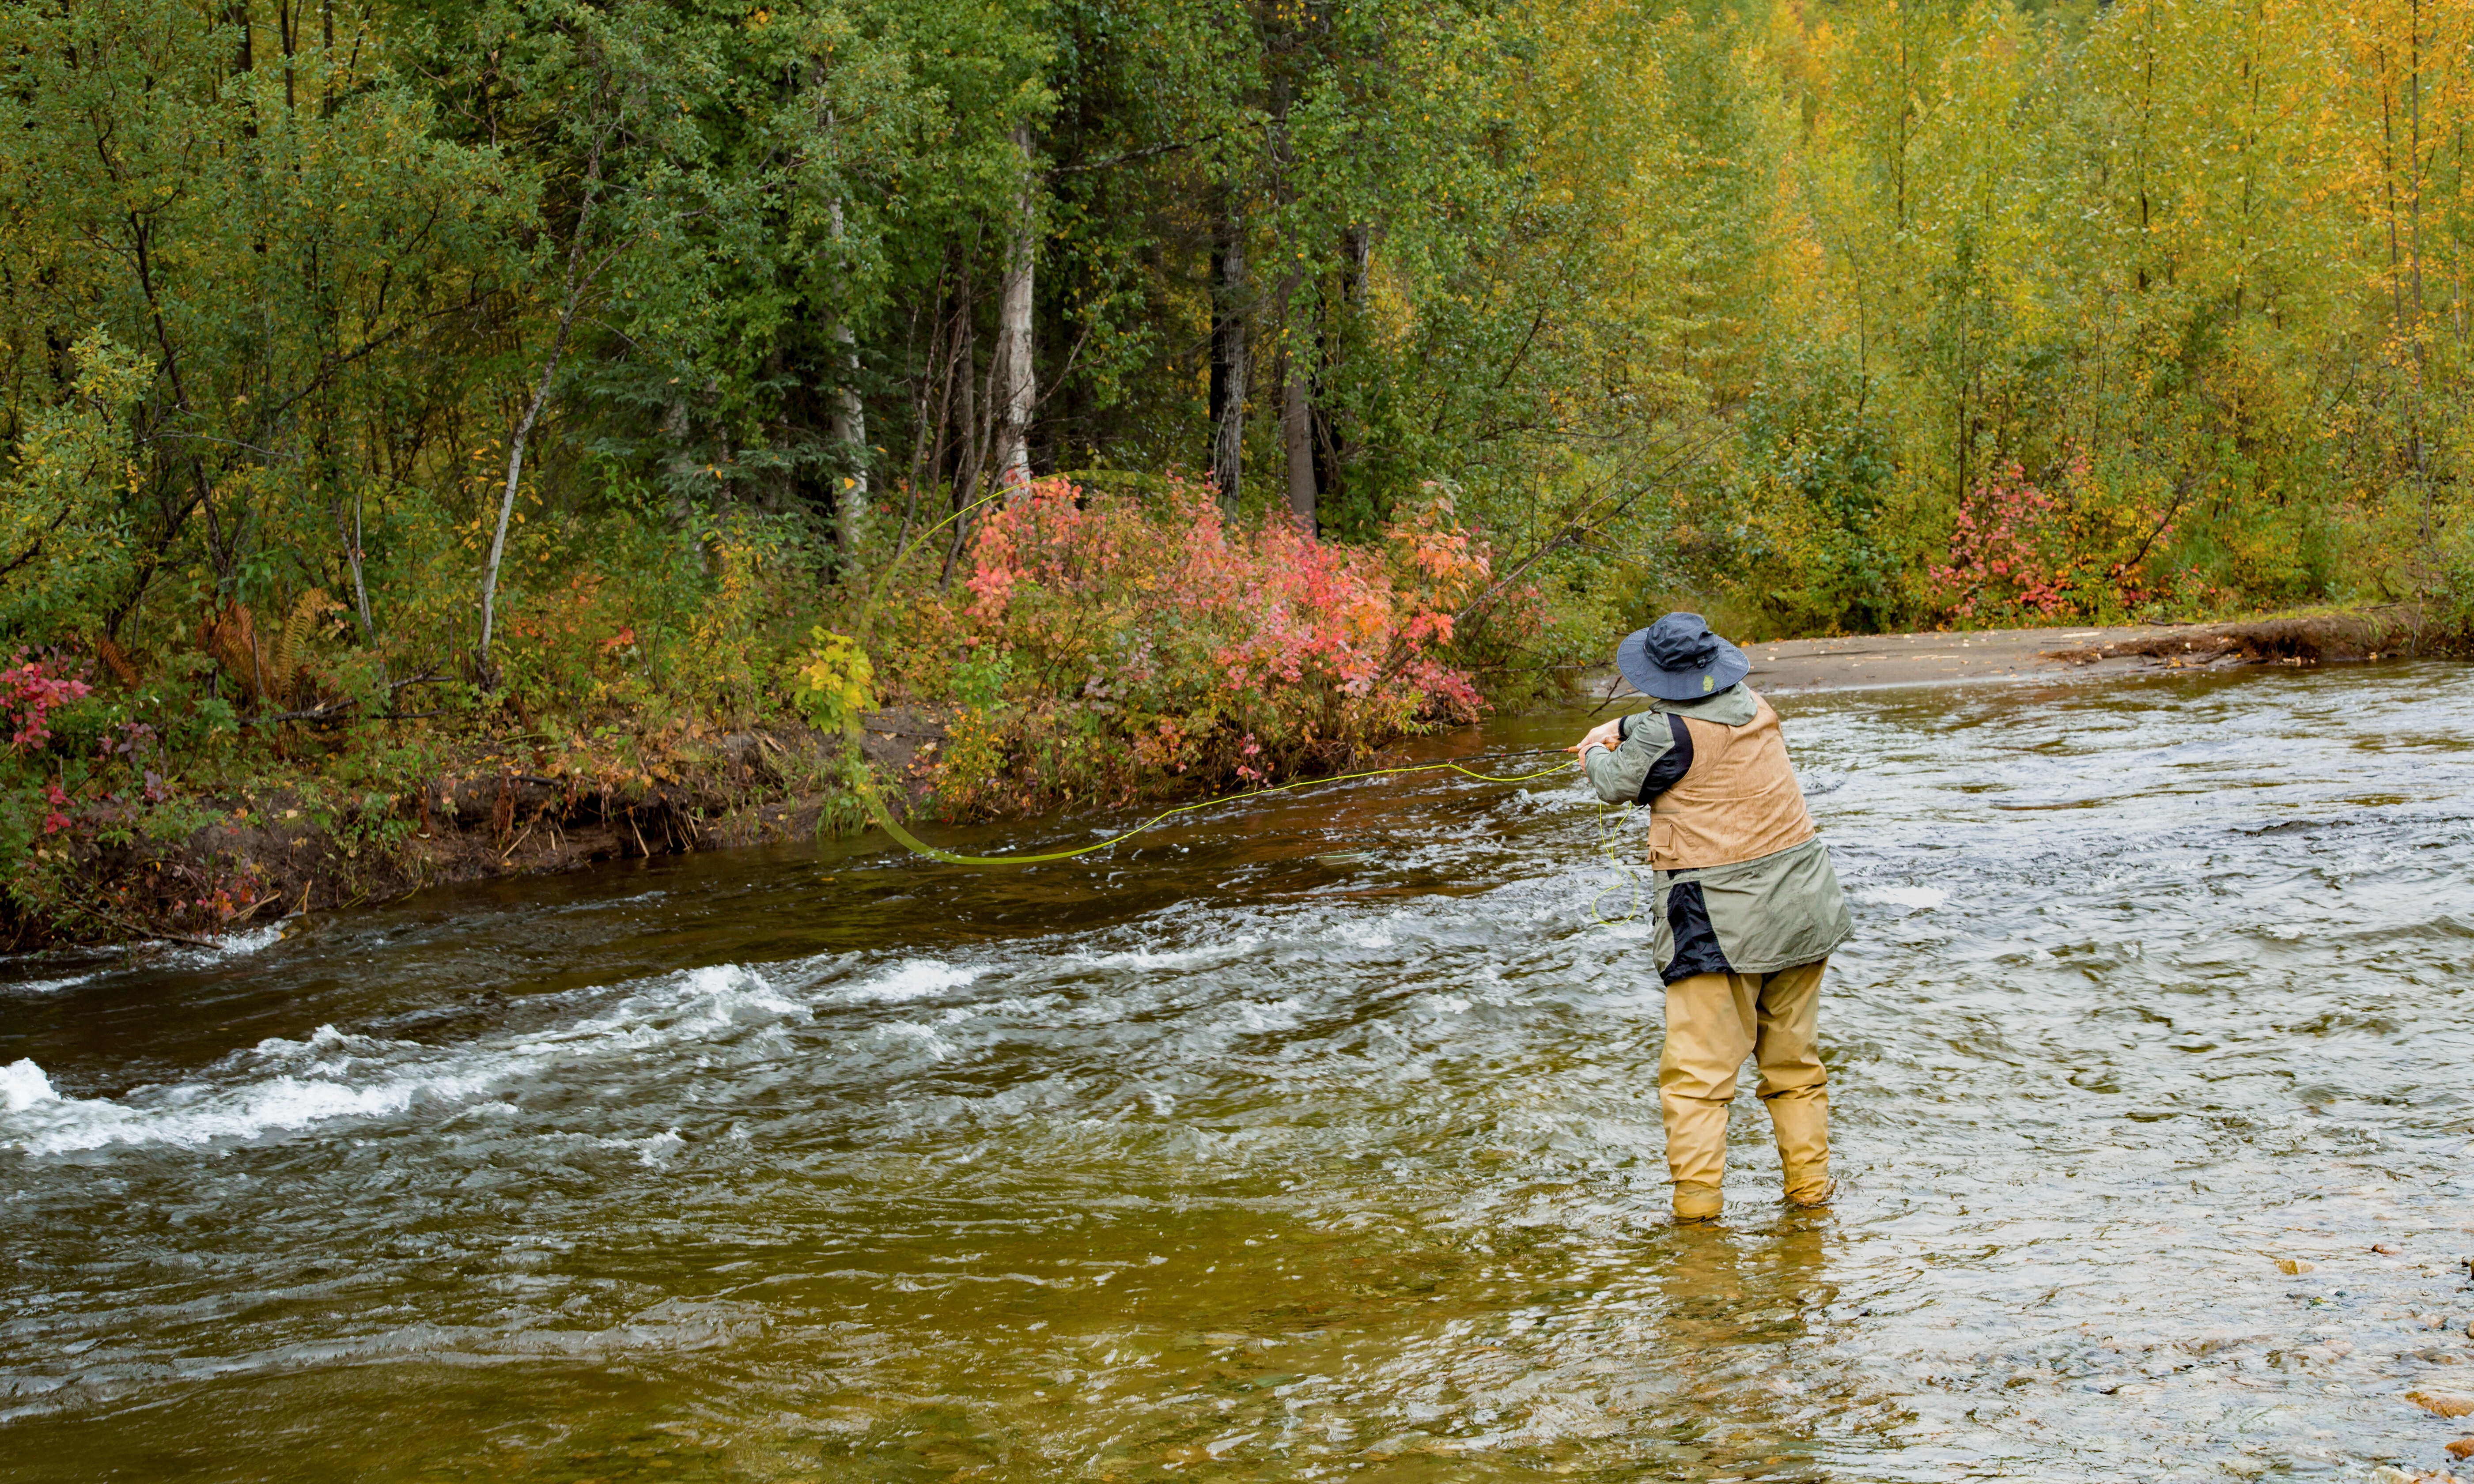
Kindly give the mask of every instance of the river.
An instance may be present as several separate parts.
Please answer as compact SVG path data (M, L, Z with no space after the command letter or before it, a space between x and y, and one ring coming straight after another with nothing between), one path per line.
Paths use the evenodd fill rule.
M1823 1003L1843 1200L1826 1215L1783 1212L1759 1107L1739 1099L1725 1221L1671 1227L1654 1088L1661 1005L1628 884L1595 850L1601 812L1567 782L1498 787L1437 774L1346 784L1190 816L1092 863L969 872L891 853L881 836L824 851L712 854L443 893L201 950L8 965L0 1000L0 1475L12 1480L2119 1479L2413 1476L2462 1432L2403 1396L2474 1389L2474 668L2427 663L2070 685L1953 687L1781 697L1791 746L1858 915ZM1579 706L1445 739L1450 751L1537 768L1583 727ZM1054 826L940 834L979 850L1091 837Z

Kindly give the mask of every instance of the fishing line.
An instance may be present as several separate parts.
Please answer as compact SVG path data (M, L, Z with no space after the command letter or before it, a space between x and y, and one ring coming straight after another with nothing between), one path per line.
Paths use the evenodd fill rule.
M1449 771L1485 782L1522 783L1564 772L1573 765L1565 762L1535 773L1508 776L1487 775L1452 761L1374 769L1299 780L1211 798L1168 808L1121 833L1096 843L1065 850L1030 855L974 856L948 851L920 840L896 822L873 785L872 773L860 789L863 804L888 834L913 851L949 864L976 866L1012 866L1065 860L1102 850L1150 829L1176 815L1297 789L1372 778Z
M1593 894L1589 907L1594 925L1606 926L1637 919L1640 906L1640 882L1636 862L1622 852L1617 824L1618 816L1616 806L1601 802L1597 818L1599 852L1624 879L1617 884L1629 887L1629 908L1622 916L1610 918L1601 914L1600 907L1608 895L1617 889L1617 885L1610 885Z
M1299 780L1202 800L1168 808L1124 831L1098 842L1059 851L998 856L966 855L932 845L911 833L894 817L876 787L872 765L862 762L854 780L863 806L891 838L915 853L948 864L982 867L1024 866L1067 860L1091 854L1127 841L1177 815L1302 788L1367 778L1449 771L1485 782L1523 783L1564 773L1575 763L1562 763L1537 772L1506 776L1488 775L1454 762L1396 766ZM1641 885L1636 865L1621 852L1614 805L1600 804L1597 819L1599 851L1624 879L1601 888L1591 896L1590 914L1594 925L1608 926L1638 918ZM1629 888L1628 911L1610 918L1600 910L1610 893ZM858 741L861 730L855 725L845 730Z
M845 719L842 730L858 750L859 765L853 775L854 788L870 816L892 839L917 854L951 865L988 867L1022 866L1073 859L1111 848L1181 814L1303 788L1368 778L1449 771L1484 782L1517 784L1547 778L1579 765L1577 759L1534 772L1506 776L1485 774L1453 761L1386 767L1294 781L1214 797L1168 808L1120 833L1095 843L1058 851L999 856L966 855L931 845L911 833L896 819L877 788L874 768L863 754L864 727L855 711ZM1004 498L1010 491L1002 490L961 507L905 542L874 585L858 625L862 635L871 633L874 611L892 575L919 543L981 507ZM1631 887L1631 911L1613 920L1600 915L1599 905L1615 885L1601 889L1591 899L1591 917L1600 926L1630 920L1638 913L1639 884L1636 869L1617 852L1613 805L1600 806L1599 846L1602 853L1623 874Z

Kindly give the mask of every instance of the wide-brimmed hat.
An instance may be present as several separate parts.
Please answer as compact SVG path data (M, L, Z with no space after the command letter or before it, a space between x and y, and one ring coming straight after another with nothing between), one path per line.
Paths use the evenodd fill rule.
M1700 614L1677 612L1665 615L1648 627L1632 633L1619 644L1614 662L1625 680L1646 695L1671 701L1691 701L1717 694L1742 680L1750 672L1750 661L1740 649L1711 632Z

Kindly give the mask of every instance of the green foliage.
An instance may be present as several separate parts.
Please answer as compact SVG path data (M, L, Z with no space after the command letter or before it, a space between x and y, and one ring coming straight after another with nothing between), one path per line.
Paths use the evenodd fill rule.
M983 653L975 651L969 658L955 663L950 672L950 689L955 702L976 710L983 710L1000 703L1014 676L1013 657L1009 651Z
M862 713L876 706L873 663L856 639L819 626L811 631L812 646L794 665L799 703L811 721L821 730L838 732L852 726Z
M39 640L96 628L107 605L126 586L132 561L123 503L136 475L126 415L152 379L153 366L95 330L77 343L71 353L80 371L67 398L32 411L0 487L0 637Z

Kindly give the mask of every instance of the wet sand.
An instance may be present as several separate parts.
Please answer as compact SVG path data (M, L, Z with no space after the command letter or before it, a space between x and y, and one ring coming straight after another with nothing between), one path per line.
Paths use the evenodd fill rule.
M1967 681L2047 681L2075 678L2111 678L2258 665L2312 666L2325 662L2401 658L2417 645L2398 614L2348 613L2205 624L2022 629L1927 633L1774 641L1748 645L1756 688L1775 693L1910 685ZM1592 678L1599 695L1617 682L1610 666Z
M1751 678L1758 689L1786 691L1920 684L1946 681L2048 679L2147 671L2177 664L2128 649L2132 644L2173 640L2197 626L2150 626L1927 633L1777 641L1746 647L1756 665ZM2214 652L2200 658L2195 634L2192 664L2226 662Z

